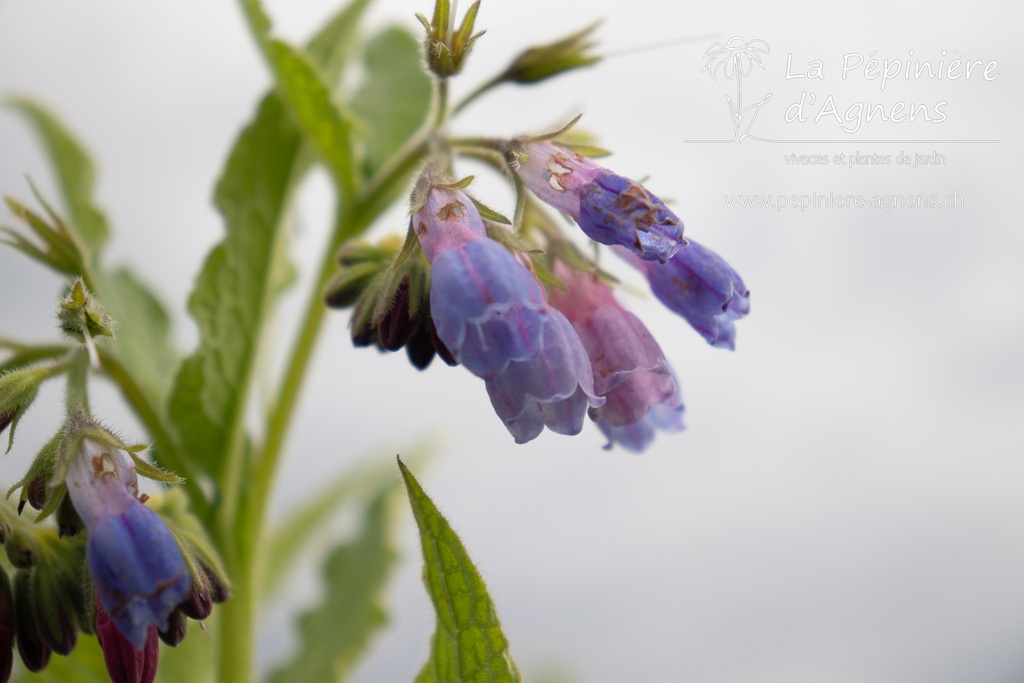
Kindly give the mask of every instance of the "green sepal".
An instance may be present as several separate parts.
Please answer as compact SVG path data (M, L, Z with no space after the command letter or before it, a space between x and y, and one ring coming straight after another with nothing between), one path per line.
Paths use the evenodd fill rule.
M470 198L484 220L505 225L511 225L512 221L496 210L492 209L482 202L471 196Z
M164 521L176 540L188 567L193 580L209 589L209 580L203 567L214 573L228 591L230 588L230 582L222 559L204 526L189 508L187 497L181 489L169 489L161 495L152 497L147 501L150 506Z
M137 475L160 482L170 484L179 484L185 482L184 478L177 475L143 459L135 452L128 450L129 455L133 461L135 465Z

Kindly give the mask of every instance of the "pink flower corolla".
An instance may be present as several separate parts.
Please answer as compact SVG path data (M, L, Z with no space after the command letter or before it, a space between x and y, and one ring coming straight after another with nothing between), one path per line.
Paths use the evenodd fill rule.
M562 314L548 305L534 276L506 248L486 236L482 220L471 199L460 190L432 187L413 216L413 227L431 267L430 309L438 337L456 360L485 381L494 409L519 444L535 438L545 426L562 435L580 433L587 405L599 406L605 401L594 394L592 373L580 340Z
M525 159L520 158L515 170L526 186L544 202L571 216L587 236L602 244L624 246L643 259L665 263L685 244L682 222L661 200L639 184L598 165L589 158L547 142L532 141L525 145Z
M138 483L134 464L127 452L86 436L81 439L77 452L69 463L65 479L71 500L87 531L86 555L95 588L103 606L120 633L139 651L145 646L152 626L158 631L166 628L168 616L186 597L191 586L191 578L178 545L162 519L138 498Z
M589 410L592 420L617 428L635 423L646 415L649 407L662 404L676 393L676 384L663 351L639 318L622 307L615 298L612 290L595 275L576 270L560 261L554 263L554 274L568 287L565 292L552 288L550 293L551 303L567 316L583 343L592 364L595 392L607 399L605 405Z
M655 295L665 306L682 317L713 346L732 350L735 346L735 321L750 313L749 291L736 271L717 253L691 240L669 262L663 265L641 260L625 249L618 249L617 253L646 276Z

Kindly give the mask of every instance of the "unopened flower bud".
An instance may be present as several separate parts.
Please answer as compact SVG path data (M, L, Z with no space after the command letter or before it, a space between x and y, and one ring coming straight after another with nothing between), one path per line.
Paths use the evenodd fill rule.
M0 565L0 683L7 683L11 675L14 657L13 653L15 632L13 595L9 577L6 570Z
M421 370L425 369L431 364L436 352L428 321L424 321L418 328L406 344L407 355L410 361L417 369Z
M598 24L593 24L556 42L530 48L518 55L512 63L501 76L499 80L525 84L538 82L567 71L593 65L599 61L602 57L586 53L595 43L590 38Z
M45 506L47 491L47 477L45 473L41 473L31 481L27 487L26 494L28 503L36 510L41 510Z
M167 628L158 632L159 639L169 646L175 647L183 641L187 633L187 618L180 610L176 610L169 616Z
M82 599L80 595L68 595L74 591L67 590L63 577L55 571L56 567L41 564L32 571L33 589L39 634L42 640L51 650L59 655L66 656L72 652L77 642L77 630L74 609L74 603L81 603Z
M39 555L38 543L34 537L17 527L9 527L9 531L6 535L4 546L8 559L14 567L25 569L34 566Z
M408 279L404 279L398 288L393 299L390 307L377 326L377 335L381 347L390 351L396 351L402 348L409 340L415 332L419 320L410 318L410 293Z
M212 613L212 602L209 587L197 580L193 580L192 588L184 601L178 605L178 610L187 617L193 619L200 621L205 620Z
M40 631L36 612L34 608L36 597L33 593L31 571L21 570L16 574L14 582L14 592L16 641L19 654L26 668L32 672L38 672L44 669L49 662L52 652L49 646L43 641Z
M12 422L18 410L18 406L14 406L1 412L0 413L0 433L2 433Z
M60 504L56 513L58 532L59 537L73 537L80 533L84 527L84 525L78 513L75 509L72 500L69 496L65 495Z
M221 576L213 569L204 563L200 563L201 568L209 584L210 596L211 601L215 604L221 604L225 602L230 598L231 592L231 588L226 578Z
M159 640L157 628L151 625L146 629L143 647L136 648L130 640L123 635L121 631L104 608L102 600L97 596L95 600L96 610L96 634L102 650L106 667L112 683L152 683L156 677L159 655Z
M483 32L473 34L473 29L479 5L479 0L472 5L466 13L458 30L454 30L454 17L450 0L436 0L433 16L431 22L421 14L416 15L426 30L425 47L427 65L437 76L446 77L458 74L474 42Z

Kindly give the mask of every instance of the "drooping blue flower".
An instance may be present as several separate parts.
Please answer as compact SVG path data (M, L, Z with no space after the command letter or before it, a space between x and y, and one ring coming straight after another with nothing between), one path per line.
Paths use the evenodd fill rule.
M547 307L542 318L542 339L539 353L532 357L511 361L503 372L486 380L486 387L495 411L518 443L525 443L537 437L545 426L558 434L575 435L581 431L587 406L600 407L606 400L595 394L590 360L570 322L556 309Z
M65 477L68 493L87 530L86 556L95 588L106 611L118 629L137 651L144 647L150 627L162 630L166 628L169 614L186 598L191 586L191 577L175 539L160 517L140 501L134 464L127 452L85 436L70 463Z
M732 350L735 346L735 321L749 313L750 307L749 292L737 272L717 253L691 240L669 262L663 265L639 259L623 248L616 251L626 260L645 274L656 297L668 308L681 316L713 346Z
M495 410L519 444L535 438L546 426L558 433L575 434L581 430L587 405L598 406L605 401L594 394L592 373L580 340L563 316L547 304L537 280L509 250L486 236L481 217L469 197L455 189L433 186L413 216L413 227L431 267L430 308L437 335L452 356L485 382Z
M682 222L660 199L638 183L599 166L588 158L547 142L533 141L525 145L525 159L521 158L515 170L526 186L544 202L570 215L588 237L602 244L626 247L642 259L665 263L685 244Z

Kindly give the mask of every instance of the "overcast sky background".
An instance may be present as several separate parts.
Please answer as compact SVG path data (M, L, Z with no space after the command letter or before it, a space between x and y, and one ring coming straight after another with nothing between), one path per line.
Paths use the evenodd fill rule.
M488 30L454 91L465 93L527 44L553 39L602 16L601 49L617 54L596 68L529 89L507 87L468 110L457 126L465 134L507 135L544 129L576 113L614 154L606 163L670 200L692 236L726 256L753 292L751 316L739 323L736 353L714 349L649 297L628 298L666 350L682 382L688 430L658 441L643 457L603 449L596 428L572 438L549 434L517 447L490 409L483 384L466 371L437 365L419 374L401 356L351 349L343 314L331 317L295 428L275 510L308 496L320 482L367 456L386 458L431 434L443 437L444 449L420 479L460 534L488 583L526 681L556 670L573 682L1007 683L1024 679L1024 302L1021 284L1021 67L1019 2L899 3L875 0L834 7L821 3L565 3L484 1L477 25ZM183 305L202 258L223 230L209 198L226 152L270 82L234 3L0 0L0 94L29 93L57 111L94 153L100 169L98 196L116 231L109 258L133 263L173 306L183 350L197 338ZM410 516L400 537L405 560L389 595L392 625L355 676L359 683L412 680L427 650L434 619L419 579L420 560ZM52 339L53 307L61 282L11 250L0 250L1 329L31 339ZM778 142L697 143L732 137L727 102L737 83L700 72L708 45L735 36L766 41L772 51L743 83L745 103L771 95L750 132ZM950 209L727 209L725 194L960 195L964 206ZM844 55L906 60L910 52L933 65L953 57L997 63L995 79L895 79L882 88L860 68L842 77ZM26 172L52 197L53 179L28 126L4 109L0 114L0 192L27 199ZM830 94L840 114L855 103L944 103L942 123L872 122L850 136L831 118L812 119ZM330 194L324 176L313 176L296 208L299 256L314 257L330 217ZM18 476L55 424L60 391L54 388L26 419L15 450L1 464L6 478ZM944 155L944 166L787 166L784 156L901 153ZM270 3L279 32L298 42L334 9L327 0ZM376 27L397 21L414 30L413 12L430 12L425 2L379 0L370 17ZM259 661L266 665L288 654L284 622L274 618L264 630ZM108 389L97 402L114 425L137 431ZM511 212L512 196L497 182L482 182L482 199ZM816 97L805 124L784 119L804 90ZM290 601L315 600L311 567ZM823 80L788 78L794 76L821 59Z

